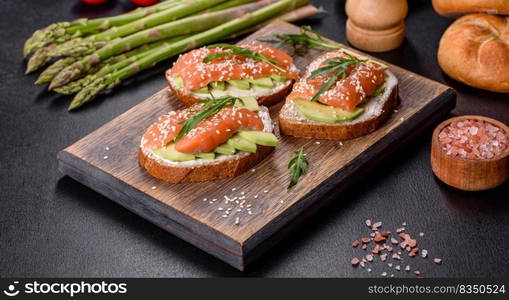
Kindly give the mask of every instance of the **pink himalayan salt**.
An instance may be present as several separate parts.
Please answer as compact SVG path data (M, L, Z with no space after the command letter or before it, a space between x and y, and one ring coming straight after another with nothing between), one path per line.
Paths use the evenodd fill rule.
M449 155L474 160L490 159L502 153L507 148L508 144L507 134L497 126L482 120L461 120L453 122L444 128L443 128L439 135L439 141L443 150Z

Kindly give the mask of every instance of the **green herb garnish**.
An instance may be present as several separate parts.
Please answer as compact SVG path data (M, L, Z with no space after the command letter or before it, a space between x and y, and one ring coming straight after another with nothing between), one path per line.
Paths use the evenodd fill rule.
M306 25L300 27L301 34L278 34L274 35L275 40L261 40L269 43L274 44L278 47L284 44L288 44L292 46L294 50L295 54L300 56L304 55L311 49L317 47L321 47L331 49L341 49L342 46L326 42L322 37L317 31L312 29L311 26Z
M241 47L229 44L221 43L219 44L214 44L207 47L208 48L222 48L230 51L228 51L211 54L203 59L203 63L207 63L213 60L221 57L234 56L236 55L251 58L257 60L262 61L283 72L287 71L279 65L281 64L278 61L260 53Z
M197 102L204 105L203 109L195 112L195 114L188 119L181 123L183 126L179 133L175 138L174 141L177 142L194 128L202 121L219 112L224 108L233 106L238 101L243 104L243 100L240 98L226 95L218 98L213 98Z
M340 77L342 79L346 78L346 73L348 69L352 66L355 68L357 68L361 62L368 61L366 60L361 60L358 58L345 52L344 53L349 57L335 57L328 59L323 62L323 66L313 71L308 78L308 80L312 80L318 76L330 76L326 82L313 97L310 101L317 101L321 95L330 89L338 79Z
M289 182L288 189L289 189L295 185L296 185L299 179L299 177L307 172L309 163L303 151L303 148L298 149L300 150L294 151L295 157L291 159L288 165L288 167L291 177L290 184Z

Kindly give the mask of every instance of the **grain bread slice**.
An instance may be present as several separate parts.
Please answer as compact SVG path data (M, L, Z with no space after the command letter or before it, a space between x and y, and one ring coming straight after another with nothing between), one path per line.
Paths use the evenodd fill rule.
M387 121L399 103L398 86L398 81L392 72L386 70L385 92L380 95L369 99L365 105L365 112L357 118L351 121L333 124L316 121L308 119L301 114L290 100L286 101L279 114L279 123L282 134L305 138L340 140L352 139L363 136L376 130L385 122Z
M140 166L146 169L149 174L155 177L171 183L189 183L207 181L220 179L237 176L255 166L271 153L274 147L262 146L257 146L257 153L243 152L239 152L233 155L217 155L215 159L201 159L193 161L175 162L167 160L157 155L152 150L143 147L141 143L138 157ZM273 132L272 122L267 107L260 107L259 115L263 122L265 132Z
M239 90L235 90L232 92L228 92L229 95L234 96L252 96L256 98L259 105L268 106L283 101L290 91L294 80L288 80L281 83L276 83L276 86L272 89L256 89L253 93ZM188 107L197 102L211 97L209 94L202 94L187 92L180 88L173 77L171 77L171 70L166 71L166 78L170 89L181 102ZM214 95L215 98L222 95ZM294 65L290 68L296 68Z

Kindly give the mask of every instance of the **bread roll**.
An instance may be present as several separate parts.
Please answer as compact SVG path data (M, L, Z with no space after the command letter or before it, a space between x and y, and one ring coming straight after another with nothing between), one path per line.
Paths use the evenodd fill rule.
M509 0L433 0L432 3L435 10L441 15L451 17L455 17L470 13L481 13L498 14L502 14L509 15Z
M453 23L445 32L441 39L438 52L438 61L443 71L451 77L468 85L479 88L497 92L509 92L509 17L504 17L482 14L471 14L460 18Z

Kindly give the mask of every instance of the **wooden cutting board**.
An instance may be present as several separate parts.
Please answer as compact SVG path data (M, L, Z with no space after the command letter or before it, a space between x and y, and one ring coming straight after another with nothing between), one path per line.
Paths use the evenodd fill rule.
M360 178L407 140L442 118L455 107L455 92L448 87L395 66L389 64L391 70L399 80L401 103L398 109L384 126L372 134L356 139L342 142L334 141L321 141L284 137L274 152L254 169L235 178L194 184L170 184L151 177L138 165L137 154L141 136L147 127L162 114L183 107L176 98L165 88L74 144L58 153L59 167L63 173L88 186L153 223L241 270L286 234L289 230L323 205L330 197L322 197L332 188L338 185L343 189ZM310 170L293 189L287 190L289 179L287 165L295 150L303 146L310 162ZM244 42L270 38L273 33L298 33L298 27L284 22L275 22L248 37ZM295 56L295 63L302 70L324 50L313 49L305 57ZM274 121L281 105L270 107ZM292 53L291 48L286 48L287 52Z

